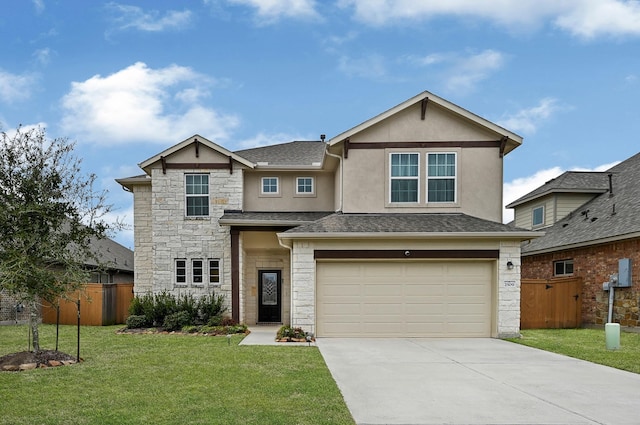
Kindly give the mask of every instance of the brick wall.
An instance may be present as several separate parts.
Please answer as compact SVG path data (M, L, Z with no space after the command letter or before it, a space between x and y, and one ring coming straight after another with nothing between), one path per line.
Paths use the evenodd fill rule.
M630 258L632 262L632 288L615 288L615 295L613 321L619 323L623 326L640 326L639 307L640 283L640 239L630 240L545 254L522 257L522 268L521 275L523 279L553 279L553 262L557 260L574 259L574 275L583 278L582 307L582 320L584 324L603 324L607 322L608 310L608 291L602 290L602 283L609 281L610 275L618 272L618 260L622 258Z

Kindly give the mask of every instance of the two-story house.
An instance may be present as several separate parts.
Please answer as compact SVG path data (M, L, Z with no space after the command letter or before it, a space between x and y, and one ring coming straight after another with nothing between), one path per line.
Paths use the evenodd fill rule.
M521 137L429 92L424 92L328 140L288 143L233 152L196 135L140 163L144 175L117 181L134 194L135 284L136 293L165 291L203 294L214 290L226 294L232 318L247 323L287 323L322 336L506 337L519 334L520 243L540 234L501 224L503 158L522 143Z
M581 318L583 324L603 324L608 321L609 305L609 294L603 287L620 268L620 259L631 259L632 286L616 289L614 302L612 306L612 320L624 326L640 327L639 299L640 291L637 282L640 272L640 216L637 211L640 206L640 154L637 154L604 172L590 172L568 171L509 204L515 214L514 224L518 227L544 231L544 236L524 244L522 248L522 278L533 279L548 279L550 284L560 279L574 277L582 280L581 303Z

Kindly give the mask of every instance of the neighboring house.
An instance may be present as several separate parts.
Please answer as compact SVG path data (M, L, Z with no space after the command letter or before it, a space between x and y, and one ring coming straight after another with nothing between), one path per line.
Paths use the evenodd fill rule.
M640 294L638 283L640 260L640 165L640 153L604 172L566 172L507 206L515 210L514 224L518 227L545 231L544 236L524 244L522 248L522 279L551 279L572 276L583 279L582 304L582 323L587 324L602 324L608 321L608 292L603 289L603 283L610 281L610 276L618 272L620 258L630 258L632 266L632 288L616 288L613 320L625 326L640 326L638 298Z
M200 136L194 136L140 163L145 175L117 180L134 195L135 293L166 291L199 295L215 291L226 294L232 318L247 323L286 323L324 337L339 336L502 337L519 335L519 267L521 242L540 234L501 224L503 157L522 143L521 137L426 91L329 140L295 142L232 152Z
M94 259L86 260L85 267L92 272L84 289L89 288L89 292L97 294L96 289L100 283L100 302L86 303L82 309L88 313L83 315L83 322L93 316L99 317L101 324L123 323L120 313L120 320L116 320L116 305L118 301L115 289L118 285L133 285L134 265L134 253L129 249L108 238L94 240L91 245L101 264L100 268ZM15 298L0 290L0 324L11 324L27 322L29 318L28 308ZM56 323L56 316L46 307L42 310L44 323ZM63 311L61 324L76 324L77 308L74 307L73 311L67 315L73 318L66 319ZM132 296L121 294L119 303L128 305ZM102 297L103 292L110 296ZM85 323L89 324L99 324L97 323Z

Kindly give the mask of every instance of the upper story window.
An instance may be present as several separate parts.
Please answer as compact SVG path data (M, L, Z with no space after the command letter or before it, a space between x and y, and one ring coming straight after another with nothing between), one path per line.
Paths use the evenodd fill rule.
M209 215L209 176L206 174L185 174L186 194L186 215L189 217L201 217Z
M296 177L296 194L314 194L314 179L311 177Z
M532 225L533 227L538 226L540 226L544 224L544 206L540 206L535 208L534 208L532 212Z
M279 194L279 177L263 177L261 181L261 194Z
M418 202L419 184L419 153L392 153L390 164L390 202Z
M567 260L562 260L553 262L554 268L554 276L561 276L572 275L574 271L574 264L572 258Z
M446 202L456 202L456 178L457 174L456 153L429 153L427 160L427 202L443 203Z

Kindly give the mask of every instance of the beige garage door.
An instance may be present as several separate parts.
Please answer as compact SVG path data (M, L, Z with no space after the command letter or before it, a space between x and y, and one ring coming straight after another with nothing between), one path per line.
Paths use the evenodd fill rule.
M489 337L491 333L491 283L493 271L492 262L482 261L420 262L317 262L317 335L323 337L359 336L364 337Z

